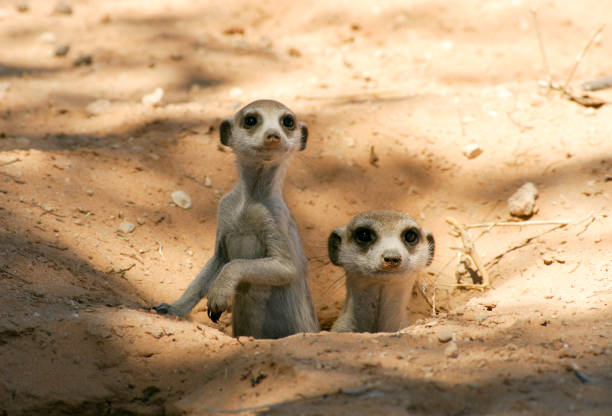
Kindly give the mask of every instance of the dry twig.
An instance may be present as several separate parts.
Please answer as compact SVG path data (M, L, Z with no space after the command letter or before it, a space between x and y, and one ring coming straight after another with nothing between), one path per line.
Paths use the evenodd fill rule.
M600 33L605 29L605 24L602 24L599 28L595 30L590 38L585 45L576 58L575 63L566 80L563 90L568 91L569 85L571 81L578 66L584 57L586 53L599 33Z
M21 159L17 158L16 159L6 162L1 163L0 166L1 167L7 166L21 161Z
M594 41L598 34L602 32L605 27L605 24L597 28L577 56L574 64L568 76L564 85L552 81L552 76L550 72L540 31L537 19L537 12L535 8L531 9L543 63L544 68L547 73L547 79L544 83L547 89L547 93L552 89L559 91L568 99L585 107L599 108L607 102L597 97L590 96L587 94L577 95L573 94L569 88L569 84L573 77L578 66L583 59L586 53Z
M446 221L451 227L454 233L461 237L463 247L460 249L464 254L470 258L476 267L482 278L482 285L475 285L475 287L484 288L490 288L490 277L481 260L478 254L466 228L455 219L447 216Z
M531 221L509 222L498 222L482 223L465 225L465 229L482 228L492 228L496 226L518 226L543 225L567 225L572 222L568 220L551 220L549 221Z
M532 15L537 36L543 63L543 66L547 74L547 86L548 88L547 93L551 89L552 85L552 76L549 67L542 38L539 26L537 19L537 11L534 6L531 10Z

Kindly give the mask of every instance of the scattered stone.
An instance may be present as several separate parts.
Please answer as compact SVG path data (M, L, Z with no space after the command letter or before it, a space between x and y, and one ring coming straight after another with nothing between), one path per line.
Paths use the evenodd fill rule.
M481 324L488 318L488 314L483 312L481 313L479 313L474 316L475 321L479 324Z
M455 342L451 342L446 348L444 352L445 356L449 358L457 358L459 354L458 348L456 343Z
M164 95L164 91L163 89L158 87L151 93L143 96L141 101L143 105L152 106L158 106L160 103Z
M60 3L57 3L55 8L54 11L58 14L71 15L73 11L71 6L69 4L62 2L58 2Z
M56 57L62 57L67 55L70 49L70 45L68 44L62 44L58 46L57 46L54 53Z
M110 108L111 104L109 100L105 99L99 99L95 101L94 101L87 105L86 110L87 113L92 116L96 116L106 111Z
M86 193L88 196L92 196L94 195L94 191L92 189L88 189L86 192Z
M518 189L508 200L508 206L511 215L523 218L531 217L534 214L535 202L538 196L538 191L535 185L531 182L527 182Z
M223 34L228 35L243 35L244 33L244 28L238 26L234 26L228 28L223 31Z
M302 54L299 49L292 47L287 52L289 56L294 57L301 57L302 55Z
M553 257L549 254L545 254L542 256L542 260L545 265L549 265L553 263L554 261Z
M56 42L56 36L54 33L50 32L44 32L40 35L39 40L44 43L52 44Z
M612 87L612 77L608 76L583 83L581 86L583 90L588 91L595 91Z
M204 185L209 188L212 187L212 182L209 176L206 176Z
M440 342L445 343L451 341L453 338L453 332L448 329L442 329L440 330L439 330L437 335Z
M80 54L76 60L74 62L74 66L88 66L92 64L93 63L93 59L92 55L88 54Z
M483 151L478 144L473 143L464 147L462 150L463 155L468 159L473 159L477 157L481 154L483 153Z
M569 345L565 344L559 353L558 357L561 358L576 358L577 354Z
M234 88L230 90L230 97L237 97L243 94L243 90L239 88Z
M23 13L29 11L29 3L26 1L21 1L17 3L16 8L18 12Z
M130 233L134 231L135 230L135 226L134 224L130 222L124 221L125 222L121 222L119 226L119 230L125 233Z
M138 217L137 219L137 223L140 225L144 225L145 223L145 219L143 218Z
M173 202L178 206L184 209L189 209L192 205L192 201L189 195L182 191L178 190L176 191L175 191L171 194Z
M612 174L606 174L604 178L604 182L608 182L612 181Z

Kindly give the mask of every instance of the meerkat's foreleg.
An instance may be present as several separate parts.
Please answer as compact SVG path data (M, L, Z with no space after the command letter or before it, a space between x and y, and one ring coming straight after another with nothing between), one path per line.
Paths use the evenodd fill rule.
M227 308L229 300L235 292L239 283L248 283L265 286L283 286L288 285L296 279L297 270L294 262L290 256L289 244L286 238L278 231L278 227L273 221L263 218L260 223L265 224L263 234L267 257L252 259L235 259L224 265L207 294L209 315L223 312ZM232 244L231 240L228 244Z
M153 307L156 312L162 314L169 314L181 317L187 315L200 300L206 295L214 280L216 279L223 267L223 263L216 252L196 277L191 283L180 298L171 305L163 303ZM209 311L209 315L215 323L221 314L216 315L212 315Z
M207 294L209 315L214 314L219 314L226 310L230 299L234 293L239 283L249 283L258 285L273 286L282 286L290 284L294 280L297 271L294 265L290 259L279 257L267 257L269 258L251 259L236 259L225 265L212 285Z

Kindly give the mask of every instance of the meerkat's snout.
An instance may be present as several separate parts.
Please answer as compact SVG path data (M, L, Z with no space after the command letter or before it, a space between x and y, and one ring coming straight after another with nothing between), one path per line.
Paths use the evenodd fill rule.
M403 260L401 254L395 250L385 250L381 256L382 264L384 270L391 270L401 266Z
M281 135L279 131L273 128L272 129L268 129L264 134L264 147L268 149L275 149L279 147L281 143Z

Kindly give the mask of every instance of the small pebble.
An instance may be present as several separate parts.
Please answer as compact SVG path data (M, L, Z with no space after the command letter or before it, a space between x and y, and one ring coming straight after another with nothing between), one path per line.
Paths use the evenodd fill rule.
M154 106L155 106L159 105L164 95L164 90L161 88L157 88L151 93L143 96L141 101L143 105Z
M546 254L542 256L542 260L545 265L549 265L553 263L554 261L554 259L548 254Z
M124 221L125 222L121 222L119 226L119 230L125 233L130 233L134 231L135 227L135 225L134 224L130 222Z
M437 335L440 342L445 343L451 341L453 337L453 332L447 329L442 329L440 330L439 330Z
M445 356L449 358L454 358L458 357L459 353L457 345L455 342L451 342L446 348L444 352Z
M55 53L55 56L60 57L67 55L70 49L70 45L68 44L64 44L57 46L54 53Z
M59 2L58 4L57 2L55 9L54 8L55 13L60 14L70 15L73 11L71 6L68 4L63 2Z
M527 182L518 189L508 200L508 207L511 215L526 218L533 215L535 206L535 201L538 196L538 188L531 182Z
M39 37L39 39L41 42L51 44L56 42L56 36L54 33L50 32L43 32Z
M88 54L80 54L78 58L74 61L74 66L87 66L92 64L93 63L93 59L92 55Z
M137 219L137 223L140 225L144 225L145 223L145 222L144 218L142 218L138 217Z
M484 313L479 313L474 316L475 321L480 324L481 324L488 318L488 314L483 312Z
M578 356L577 355L576 351L575 351L568 346L565 346L564 344L564 346L559 353L558 357L561 358L575 358Z
M230 97L237 97L243 94L243 93L242 89L238 88L232 88L234 89L230 90Z
M86 192L86 193L88 196L92 196L94 195L94 191L92 189L88 189Z
M208 187L212 187L212 182L210 178L211 177L206 176L205 181L205 186Z
M175 191L171 194L173 202L178 206L184 209L189 209L192 205L192 201L189 195L182 191L178 190L176 191Z
M473 159L477 157L481 154L483 153L483 151L480 147L480 146L474 143L473 143L466 146L462 149L462 152L465 157L469 159Z
M26 1L21 1L17 3L16 8L20 13L24 13L28 11L29 11L29 3Z
M100 114L106 111L110 108L111 104L109 100L105 99L99 99L95 101L94 101L87 105L86 110L86 112L90 115L95 116Z

